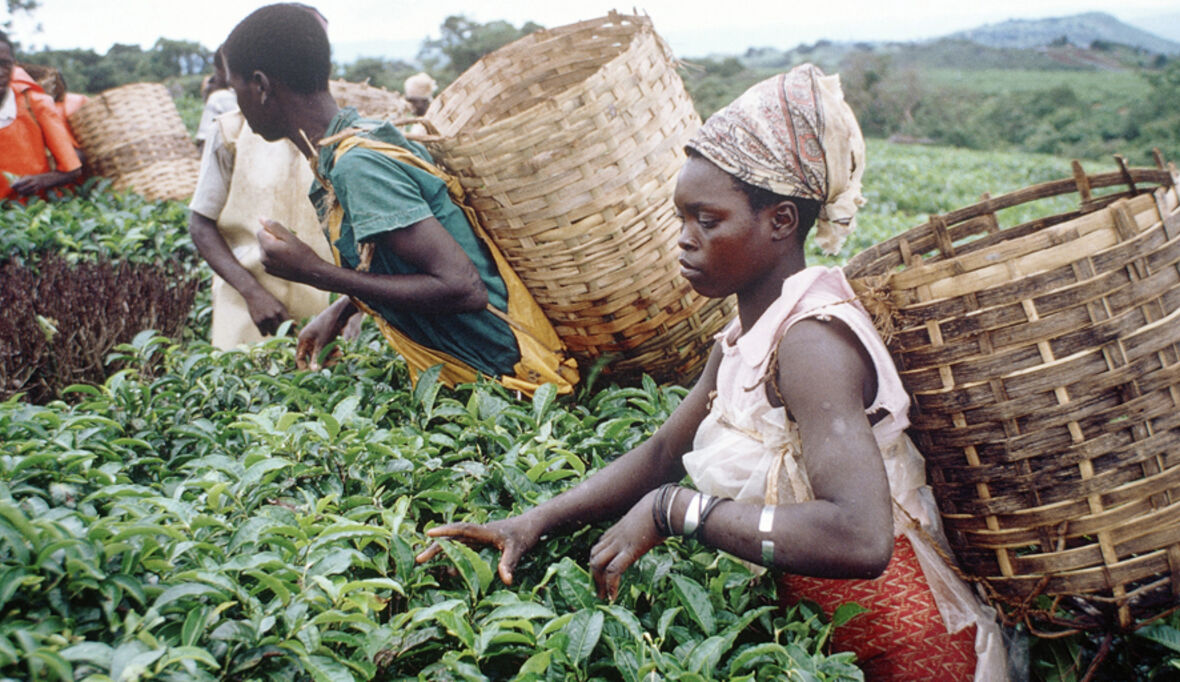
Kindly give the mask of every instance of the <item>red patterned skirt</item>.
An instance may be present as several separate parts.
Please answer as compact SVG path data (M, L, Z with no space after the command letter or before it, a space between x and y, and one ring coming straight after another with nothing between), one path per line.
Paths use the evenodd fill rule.
M842 603L854 602L869 610L834 631L832 646L835 651L854 651L867 680L931 680L946 681L969 680L973 678L976 660L974 641L976 628L972 626L953 634L947 632L911 544L904 536L899 536L895 543L893 555L883 575L871 580L821 579L787 574L780 578L780 599L785 604L795 604L801 597L816 602L830 615Z

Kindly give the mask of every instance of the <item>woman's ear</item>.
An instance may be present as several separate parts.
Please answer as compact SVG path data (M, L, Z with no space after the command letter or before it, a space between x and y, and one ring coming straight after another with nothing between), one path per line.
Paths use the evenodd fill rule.
M773 212L771 217L774 231L773 235L774 239L782 239L794 234L798 227L799 223L799 217L798 210L794 202L785 200L780 202L772 207Z

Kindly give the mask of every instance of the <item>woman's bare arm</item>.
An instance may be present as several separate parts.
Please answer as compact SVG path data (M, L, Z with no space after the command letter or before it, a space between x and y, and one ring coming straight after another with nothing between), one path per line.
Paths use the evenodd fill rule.
M754 562L763 563L763 540L774 542L770 565L777 571L832 578L869 578L880 574L890 559L893 541L891 505L883 462L865 412L865 386L875 378L871 362L858 340L845 325L806 320L794 325L780 343L778 368L783 397L801 432L803 457L814 494L814 501L773 506L770 532L759 531L764 505L727 500L717 505L700 532L700 539L706 544ZM600 539L592 551L590 566L601 595L613 597L624 569L660 540L650 513L655 492L644 497ZM669 518L672 532L680 534L693 491L681 487L674 498Z

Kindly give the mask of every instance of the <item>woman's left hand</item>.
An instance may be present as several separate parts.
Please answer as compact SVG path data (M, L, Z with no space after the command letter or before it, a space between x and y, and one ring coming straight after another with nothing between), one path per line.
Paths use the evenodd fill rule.
M272 275L292 281L308 283L315 268L326 263L307 245L280 223L267 219L261 219L262 228L256 233L261 249L261 262L267 272Z
M656 530L651 511L656 494L654 489L640 499L620 520L607 530L591 550L589 565L599 599L616 599L621 578L626 569L653 547L663 542L665 538Z

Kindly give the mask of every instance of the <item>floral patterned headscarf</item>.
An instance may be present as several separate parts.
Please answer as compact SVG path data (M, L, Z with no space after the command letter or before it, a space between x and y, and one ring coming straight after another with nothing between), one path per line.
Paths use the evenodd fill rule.
M814 65L804 64L756 84L722 110L712 115L687 144L726 172L747 183L782 195L817 200L823 205L815 225L815 241L826 253L835 254L855 227L855 212L865 202L860 189L865 160L865 143L854 115L844 100L838 76L827 76Z

